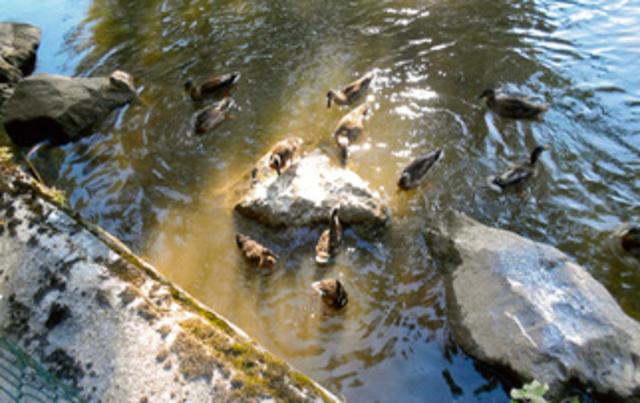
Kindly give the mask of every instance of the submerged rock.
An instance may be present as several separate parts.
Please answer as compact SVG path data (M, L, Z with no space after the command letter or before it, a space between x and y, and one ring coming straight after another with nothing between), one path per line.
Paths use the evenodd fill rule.
M12 95L15 84L24 77L32 73L35 67L36 57L36 52L39 46L41 33L37 27L28 24L18 23L0 23L0 106Z
M457 341L467 353L482 361L511 370L526 380L534 379L550 384L552 392L558 394L569 381L576 381L593 388L598 393L630 401L640 401L640 324L624 314L609 292L584 269L554 247L529 240L507 231L487 227L459 213L448 213L440 228L426 230L426 236L434 253L442 262L446 269L447 298L450 325Z
M269 165L269 154L261 158L255 169L251 186L235 207L240 214L270 226L301 226L327 221L331 208L340 203L340 221L346 224L360 224L378 226L385 225L390 219L389 209L383 202L377 192L370 190L368 184L352 171L335 166L330 163L329 157L316 150L302 157L279 176Z
M5 128L14 143L20 146L30 146L49 139L55 144L62 144L76 140L85 135L91 134L90 129L98 121L102 119L113 110L131 101L136 96L131 75L121 71L116 71L108 77L84 78L74 78L45 74L29 77L19 82L13 95L4 105Z

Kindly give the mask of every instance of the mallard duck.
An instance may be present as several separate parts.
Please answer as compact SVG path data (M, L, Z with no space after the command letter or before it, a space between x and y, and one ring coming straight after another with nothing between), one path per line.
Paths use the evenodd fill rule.
M483 91L479 98L480 99L485 99L486 105L494 112L503 117L517 119L529 119L538 117L542 113L548 110L548 105L543 103L536 103L530 100L529 98L499 93L498 94L492 89L488 89Z
M291 164L299 149L303 143L303 140L297 137L291 137L276 143L270 152L269 162L269 166L276 171L278 175L285 171Z
M369 87L374 77L373 72L369 72L359 79L354 81L346 86L341 90L330 90L327 94L327 107L330 108L333 102L340 105L347 105L351 104L365 94Z
M315 259L318 264L326 264L335 254L342 238L342 227L338 216L339 210L338 206L332 209L330 213L329 228L324 231L321 235L316 246L316 255Z
M432 166L441 159L443 154L442 149L438 149L418 157L412 161L409 165L404 168L399 179L398 184L399 189L404 190L408 190L417 187L422 181Z
M507 187L520 184L532 176L534 176L536 172L536 164L541 153L546 150L549 150L549 146L536 146L532 152L529 160L514 166L510 169L501 175L490 178L490 186L496 190L500 191Z
M348 296L345 289L339 280L335 279L324 279L326 280L317 281L311 284L311 287L320 294L322 301L329 307L335 309L342 309L348 302Z
M191 80L186 81L184 87L194 101L199 101L205 98L218 94L223 90L227 90L241 78L241 73L236 72L211 77L198 85L194 85Z
M351 111L340 120L333 134L335 140L340 150L341 163L345 166L348 156L348 149L349 145L357 140L364 131L364 120L370 109L370 103L364 103Z
M236 234L236 243L239 249L240 249L246 260L260 268L271 268L276 263L277 257L272 251L245 235L241 234Z
M229 118L229 109L236 103L230 98L224 98L199 112L196 117L195 126L195 133L199 135L205 134L209 131L214 129L224 122L225 120Z
M640 256L640 227L636 226L630 226L624 230L620 236L620 242L623 249L628 252Z

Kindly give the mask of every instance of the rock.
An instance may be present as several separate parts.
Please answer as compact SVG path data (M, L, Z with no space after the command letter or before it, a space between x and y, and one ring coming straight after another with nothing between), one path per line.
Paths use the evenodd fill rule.
M43 380L50 384L50 375L73 387L78 401L97 402L207 402L214 401L271 402L275 401L316 402L337 402L335 396L261 347L228 320L206 307L158 273L154 267L140 259L119 241L98 227L84 222L60 203L59 198L6 161L0 161L0 344L2 396L23 396L22 401L73 401L55 397L60 390L48 390L44 396ZM26 353L32 360L16 362L16 350ZM22 370L31 361L44 371ZM7 341L11 342L12 350L6 349Z
M125 104L136 96L131 76L121 71L116 71L109 77L85 78L74 78L45 74L29 77L19 82L12 97L4 104L5 128L14 143L19 146L31 146L49 138L54 145L64 144L90 134L92 126L116 108Z
M252 183L247 191L235 207L240 214L270 226L301 226L328 221L330 209L340 201L341 206L339 215L342 222L346 224L361 224L369 226L381 226L387 224L390 219L389 209L383 202L377 192L370 190L367 183L352 171L332 165L327 156L316 150L302 157L279 176L268 166L269 154L261 158L254 169L255 175Z
M447 299L450 325L456 340L467 353L480 360L499 367L508 368L527 381L534 380L550 384L552 394L559 395L570 381L576 381L593 388L596 393L628 401L640 402L640 324L624 314L608 291L584 269L554 247L529 240L510 232L485 226L459 213L449 212L441 223L440 228L427 230L426 235L433 253L443 264L446 273Z
M28 24L16 23L0 23L0 107L11 96L13 87L23 77L32 73L35 67L36 57L36 52L39 46L41 33L38 28Z

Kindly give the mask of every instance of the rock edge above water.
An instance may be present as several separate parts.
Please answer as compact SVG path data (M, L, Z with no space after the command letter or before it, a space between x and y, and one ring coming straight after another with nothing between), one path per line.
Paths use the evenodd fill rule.
M488 227L460 213L448 211L436 227L426 230L426 237L434 254L445 267L449 321L456 340L466 352L477 359L512 371L527 381L535 379L550 384L552 394L558 395L570 381L577 381L610 398L636 402L640 401L640 324L625 314L608 291L584 269L554 247L529 240L508 231Z

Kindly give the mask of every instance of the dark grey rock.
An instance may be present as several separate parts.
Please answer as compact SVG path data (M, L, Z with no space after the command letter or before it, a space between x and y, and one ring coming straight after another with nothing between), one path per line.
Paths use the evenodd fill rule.
M370 190L368 184L352 171L332 164L327 156L316 150L303 156L279 176L268 166L269 154L265 155L256 165L254 178L251 185L235 208L241 214L270 226L301 226L327 221L331 208L340 203L340 220L345 223L372 226L384 226L390 221L390 211L377 192Z
M549 384L553 393L558 394L569 381L576 380L600 393L627 401L640 401L640 325L623 312L608 291L584 269L554 247L529 240L507 231L487 227L459 213L449 212L439 224L439 228L427 229L426 236L434 255L441 260L446 270L447 298L450 325L457 341L467 353L482 361L511 370L526 380L535 379Z
M28 24L16 23L0 23L0 107L11 96L13 87L23 77L32 73L35 67L36 57L36 53L40 43L41 32L38 28Z
M113 110L131 101L136 96L131 76L121 71L115 71L110 77L76 78L45 74L29 77L19 82L12 97L4 104L5 128L12 141L19 146L30 146L47 139L56 145L76 140L91 133L91 128Z

